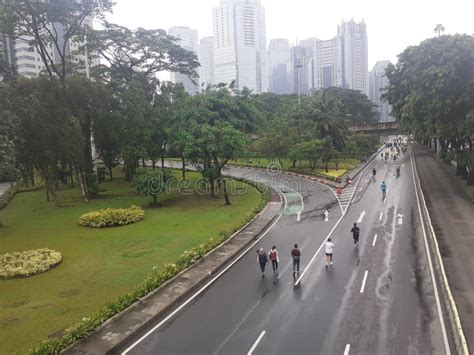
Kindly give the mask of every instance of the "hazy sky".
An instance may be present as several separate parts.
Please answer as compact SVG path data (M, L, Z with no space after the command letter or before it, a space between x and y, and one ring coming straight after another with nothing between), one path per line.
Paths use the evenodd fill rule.
M392 1L360 0L260 0L266 11L266 25L267 43L274 38L286 38L295 44L296 38L300 40L312 37L328 39L336 35L338 23L353 18L357 21L363 19L367 25L369 49L369 70L379 60L387 60L396 61L396 56L408 46L417 44L424 39L435 36L433 30L436 24L441 23L446 29L445 34L463 33L474 34L474 0L398 0ZM161 28L167 30L173 26L186 26L198 30L199 37L212 35L212 8L221 2L217 0L116 0L114 12L107 20L132 28L141 27L149 29Z

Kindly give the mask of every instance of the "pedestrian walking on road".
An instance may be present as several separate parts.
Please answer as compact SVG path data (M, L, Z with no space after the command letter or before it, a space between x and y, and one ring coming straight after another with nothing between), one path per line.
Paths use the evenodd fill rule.
M296 271L299 275L300 270L300 261L301 253L299 249L297 244L294 244L294 248L292 249L291 254L293 262L293 276L295 276Z
M360 229L357 225L356 223L352 224L354 225L352 229L351 228L351 232L353 235L354 244L356 248L359 246L359 241Z
M279 259L278 252L276 248L276 246L272 246L272 249L269 251L268 256L268 260L269 258L272 263L272 266L274 274L277 274L278 272L278 267Z
M328 266L333 266L333 253L335 246L333 242L332 243L331 238L328 238L327 242L325 244L325 255L326 263L325 267L328 268Z
M265 252L263 247L261 247L257 252L258 256L257 257L257 262L259 263L262 274L262 277L266 276L265 275L265 268L268 261L268 258L266 253Z

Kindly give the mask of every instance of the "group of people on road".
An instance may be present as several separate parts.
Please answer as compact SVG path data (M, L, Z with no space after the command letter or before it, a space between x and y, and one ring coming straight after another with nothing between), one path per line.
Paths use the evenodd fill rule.
M265 277L266 264L271 261L274 275L278 276L279 254L276 246L273 246L267 253L262 246L257 252L257 261L260 267L262 277ZM293 265L293 276L299 275L300 271L301 252L296 243L290 253ZM328 268L333 266L333 256L335 245L329 237L325 243L325 267ZM351 230L355 248L358 248L359 244L360 229L355 222Z
M267 262L271 262L274 275L278 275L279 255L278 251L274 245L267 254L262 246L257 252L258 256L257 257L257 262L259 263L263 278L265 275L265 270ZM301 252L297 244L293 244L295 245L291 251L291 255L293 262L293 276L300 272L300 264Z

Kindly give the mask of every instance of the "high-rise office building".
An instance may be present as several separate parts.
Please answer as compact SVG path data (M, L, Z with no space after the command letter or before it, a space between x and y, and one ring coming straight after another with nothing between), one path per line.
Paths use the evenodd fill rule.
M213 47L213 37L204 37L200 40L199 51L199 61L201 65L199 69L200 77L200 82L201 90L205 90L209 86L214 84L214 76L213 72L214 68Z
M220 6L213 8L214 55L214 80L216 84L222 83L229 84L234 81L238 90L246 87L258 93L266 92L268 88L268 80L266 46L265 17L265 12L259 0L221 0Z
M290 42L286 39L272 39L269 44L268 53L269 90L269 92L282 95L283 94L290 94L287 72L287 62L290 60L291 52Z
M369 74L369 97L372 102L377 105L378 110L380 113L380 121L383 122L392 121L393 119L390 114L391 110L390 106L386 100L382 99L382 97L385 88L389 85L389 81L385 74L385 70L390 63L390 61L377 61L372 70Z
M319 89L331 87L342 87L342 70L341 49L342 51L341 40L338 36L328 40L317 40L314 47L314 65L315 85L316 89Z
M178 44L184 49L195 53L197 57L199 51L198 46L198 35L197 30L191 29L187 27L180 27L172 27L168 32L168 34L177 38L178 40ZM189 94L193 95L199 92L199 78L192 79L185 75L180 73L172 72L170 76L172 82L178 84L182 84L184 88Z
M287 70L290 92L291 94L302 95L311 95L314 91L313 59L311 47L306 43L302 41L302 43L293 47L292 46L290 59L287 65Z
M342 80L343 86L350 89L358 90L368 95L368 45L366 27L365 22L357 23L352 20L351 21L345 22L338 26L338 36L341 41Z
M43 71L47 69L38 50L29 44L30 40L28 37L12 39L5 36L3 42L10 56L9 60L10 64L15 66L19 75L29 78L35 78ZM85 53L78 51L82 44L69 38L65 44L64 34L65 32L64 26L60 23L51 23L49 30L57 36L58 40L59 48L64 48L64 53L60 53L58 49L51 43L46 49L48 57L56 64L61 62L61 56L69 58L71 62L76 64L85 62ZM92 28L93 22L92 18L87 18L83 21L83 25ZM96 64L94 61L92 64Z

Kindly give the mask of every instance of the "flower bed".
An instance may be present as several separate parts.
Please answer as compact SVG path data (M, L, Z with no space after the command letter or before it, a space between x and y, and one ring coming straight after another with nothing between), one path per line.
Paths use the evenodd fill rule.
M7 279L19 277L26 277L47 271L61 262L62 258L61 253L49 249L45 249L28 250L28 251L8 253L0 255L0 279Z
M145 214L142 208L136 206L132 206L127 209L112 209L110 208L102 210L89 212L83 215L79 218L78 223L83 226L97 228L121 226L133 223L140 221L144 218Z

